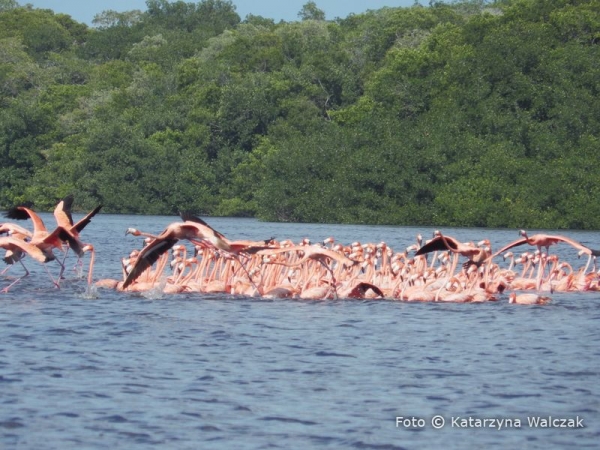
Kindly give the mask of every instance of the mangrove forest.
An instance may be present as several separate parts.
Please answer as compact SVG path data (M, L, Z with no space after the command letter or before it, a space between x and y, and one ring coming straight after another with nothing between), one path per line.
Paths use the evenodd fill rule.
M511 0L414 3L411 7L388 7L329 19L313 0L304 4L295 21L286 22L255 15L240 17L230 0L175 1L146 0L146 11L99 11L91 25L77 22L67 15L10 0L0 0L0 210L19 204L30 204L40 211L51 211L58 199L73 193L77 210L87 211L101 204L105 213L171 215L183 210L206 216L254 217L265 221L568 229L600 229L600 2L596 0Z

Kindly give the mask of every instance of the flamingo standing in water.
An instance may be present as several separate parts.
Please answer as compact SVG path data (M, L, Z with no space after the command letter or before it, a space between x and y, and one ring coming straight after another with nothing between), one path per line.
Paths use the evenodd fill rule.
M469 260L462 266L467 270L472 264L479 268L483 263L487 262L485 280L487 281L488 268L491 261L489 260L490 254L489 241L485 240L480 242L480 247L473 244L464 244L457 240L451 237L443 235L439 230L434 231L434 238L422 246L416 253L416 255L422 255L434 251L447 250L454 254L454 259L451 267L447 274L446 279L448 281L453 277L458 261L458 255L466 256Z
M548 303L551 299L548 297L538 295L533 293L517 294L513 291L509 296L509 303L523 304L530 305L538 304L542 305Z
M339 274L346 268L353 267L361 262L354 260L341 253L328 249L322 247L318 245L299 245L290 247L270 248L260 250L256 253L263 256L272 255L289 252L302 252L303 256L299 259L289 262L278 262L272 261L268 264L278 264L290 267L298 266L309 260L315 261L321 264L326 271L330 272L334 294L337 298L337 292L335 288L337 281L336 275L329 264L334 261L338 263L337 273Z

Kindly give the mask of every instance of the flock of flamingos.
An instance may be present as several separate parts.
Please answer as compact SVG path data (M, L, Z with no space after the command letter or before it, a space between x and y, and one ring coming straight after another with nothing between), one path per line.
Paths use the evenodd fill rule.
M87 279L88 289L106 288L129 292L179 293L183 292L222 293L273 298L325 299L348 298L392 299L406 301L447 302L476 302L495 301L508 292L509 303L530 304L544 304L551 300L547 294L557 291L600 291L600 273L595 265L599 252L565 236L540 234L529 236L522 230L518 239L493 252L489 240L463 243L438 231L427 242L417 235L416 243L398 253L384 243L355 243L344 245L329 238L318 244L311 244L308 239L295 243L288 240L240 241L230 240L193 214L181 212L181 221L171 223L158 236L131 228L125 233L141 237L140 247L122 259L122 280L104 279L93 282L93 271L95 254L93 245L82 241L81 233L100 210L100 205L74 224L71 213L74 196L70 195L59 201L54 211L57 226L50 232L40 217L28 206L18 206L6 211L5 217L12 220L31 220L32 230L11 222L0 223L0 246L6 250L4 260L8 265L2 274L18 262L26 272L1 290L6 292L30 273L23 262L26 255L43 264L53 284L59 288L69 249L77 255L79 264L87 252L90 256ZM551 253L550 247L560 243L574 247L579 257L587 255L587 263L577 270ZM53 277L45 264L56 260L61 267L58 277ZM518 255L512 252L522 245L526 251ZM55 255L54 250L62 252L62 260Z

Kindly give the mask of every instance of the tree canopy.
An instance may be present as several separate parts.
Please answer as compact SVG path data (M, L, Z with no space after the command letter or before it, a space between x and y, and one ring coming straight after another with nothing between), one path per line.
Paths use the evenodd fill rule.
M276 221L455 226L600 229L600 167L600 3L594 0L469 0L403 8L383 8L328 21L316 2L306 2L294 22L278 22L254 14L241 19L230 0L204 0L194 3L147 0L147 11L99 12L91 28L65 15L8 0L0 0L0 208L31 201L40 210L51 209L58 198L74 192L79 207L87 210L101 202L108 213L169 214L188 209L204 215L244 216Z

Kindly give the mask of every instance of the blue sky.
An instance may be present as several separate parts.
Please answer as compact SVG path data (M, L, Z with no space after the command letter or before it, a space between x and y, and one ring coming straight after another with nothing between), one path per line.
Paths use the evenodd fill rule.
M100 1L92 0L16 0L20 5L31 4L36 8L50 9L57 13L64 13L69 15L75 20L90 25L94 16L106 10L121 12L138 9L142 11L146 9L146 0L104 0ZM298 20L298 13L308 0L232 0L237 12L243 20L248 13L274 19L277 22L281 20L288 21ZM327 20L332 20L337 17L344 18L353 13L361 13L371 9L379 9L386 6L393 7L409 7L414 4L414 0L313 0L319 9L325 12ZM421 5L428 6L428 0L420 0ZM192 2L192 0L183 0L187 2Z

